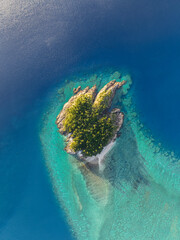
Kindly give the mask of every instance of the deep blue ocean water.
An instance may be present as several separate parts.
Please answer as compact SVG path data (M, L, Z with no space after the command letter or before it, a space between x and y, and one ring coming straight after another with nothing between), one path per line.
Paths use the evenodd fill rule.
M30 1L3 1L0 6L0 31L1 35L0 42L0 202L0 239L5 240L71 239L71 234L66 223L63 212L61 212L54 196L42 155L38 132L40 120L44 108L47 104L47 94L68 75L81 70L109 66L116 66L126 69L131 73L136 94L136 103L141 119L154 135L158 139L166 146L179 154L180 138L180 129L179 125L180 113L179 105L180 101L179 88L180 64L180 4L178 0L150 1L104 1L98 0L86 1Z

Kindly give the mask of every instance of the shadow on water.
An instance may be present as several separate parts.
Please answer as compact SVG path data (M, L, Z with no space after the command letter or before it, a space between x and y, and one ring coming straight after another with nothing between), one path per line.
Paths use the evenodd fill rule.
M115 144L108 154L107 154L102 162L101 168L98 164L86 163L85 166L88 169L83 168L84 164L80 165L80 169L85 179L87 185L91 193L95 191L96 192L102 191L103 182L102 184L103 179L117 189L124 191L124 184L130 185L133 189L137 190L139 185L142 184L148 185L149 177L144 166L144 162L145 160L139 152L138 150L137 141L134 133L131 127L129 119L127 118L127 114L125 113L124 121L122 129L120 131L119 136L116 140ZM112 106L113 107L123 108L122 101L123 96L120 91L116 96L113 101ZM99 183L99 179L101 179L100 182L101 188L97 187L97 183ZM124 108L122 112L127 112ZM89 174L91 176L89 179Z
M144 159L143 158L140 154L138 150L137 143L133 132L129 124L125 123L120 137L115 141L117 141L114 148L107 157L105 161L105 165L106 165L103 173L104 177L108 179L111 184L118 188L121 188L124 181L133 185L134 188L137 189L139 184L148 184L148 177L143 163Z
M122 128L120 137L116 139L116 142L112 150L108 154L105 158L104 163L103 161L104 166L104 170L100 171L98 165L86 164L86 167L95 175L101 178L106 180L114 187L118 189L123 191L123 184L126 183L130 184L136 190L140 184L148 185L148 175L146 171L143 163L144 161L143 157L139 153L137 144L135 136L130 126L127 119L125 119L123 128Z

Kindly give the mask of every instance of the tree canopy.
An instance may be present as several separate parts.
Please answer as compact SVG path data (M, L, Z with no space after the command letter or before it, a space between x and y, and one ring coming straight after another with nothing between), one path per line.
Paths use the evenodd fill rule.
M103 148L107 144L109 140L112 136L113 129L113 123L110 117L106 114L102 114L102 108L94 107L93 102L91 96L86 95L82 95L76 100L71 107L67 109L67 113L64 122L64 126L67 133L70 133L73 140L70 146L74 151L81 151L86 156L90 156L95 155L101 152Z

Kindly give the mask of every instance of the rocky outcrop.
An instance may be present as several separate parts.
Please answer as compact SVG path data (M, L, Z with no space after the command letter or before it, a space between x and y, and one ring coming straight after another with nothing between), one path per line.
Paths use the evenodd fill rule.
M112 141L115 141L118 136L119 130L121 129L123 122L124 118L124 114L119 110L121 109L116 108L114 109L110 112L110 118L113 120L115 128L114 127L114 131Z
M77 87L79 88L74 88L73 91L74 94L76 94L81 90L81 86Z
M113 100L117 89L118 89L125 84L125 81L120 82L116 82L116 80L113 80L111 81L103 87L97 95L96 97L93 105L94 107L99 109L102 108L102 113L109 109L111 107L112 101Z
M66 117L67 111L67 109L71 107L74 103L80 96L85 95L91 98L93 104L92 107L96 109L100 115L100 116L105 114L109 117L110 117L113 123L114 128L111 139L109 139L108 145L111 141L115 141L118 135L118 133L122 126L123 122L124 114L118 108L112 109L110 113L109 110L117 90L118 89L125 84L125 81L120 82L116 82L114 79L107 84L97 93L97 90L96 85L91 88L87 87L83 90L81 90L81 86L79 86L76 90L74 87L73 91L75 95L71 97L67 103L64 106L62 110L57 117L56 122L58 128L60 133L63 135L67 136L67 144L65 148L66 151L71 154L77 154L77 152L75 152L71 149L70 145L73 140L70 133L67 133L63 123ZM83 155L78 153L79 158L84 158L84 156Z

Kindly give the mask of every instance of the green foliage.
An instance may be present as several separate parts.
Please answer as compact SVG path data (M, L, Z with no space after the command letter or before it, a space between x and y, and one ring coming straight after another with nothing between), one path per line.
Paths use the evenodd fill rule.
M96 103L94 105L97 111L101 114L108 108L110 107L109 104L110 103L112 102L108 100L110 100L111 99L112 91L107 91L105 90L101 92L98 96Z
M75 151L82 151L85 156L91 156L101 152L103 148L108 142L108 141L112 135L113 129L113 124L111 119L105 115L103 116L100 115L102 109L94 108L93 103L91 96L83 95L76 99L76 100L71 107L67 110L66 115L64 122L64 126L67 132L72 134L73 140L70 147Z

